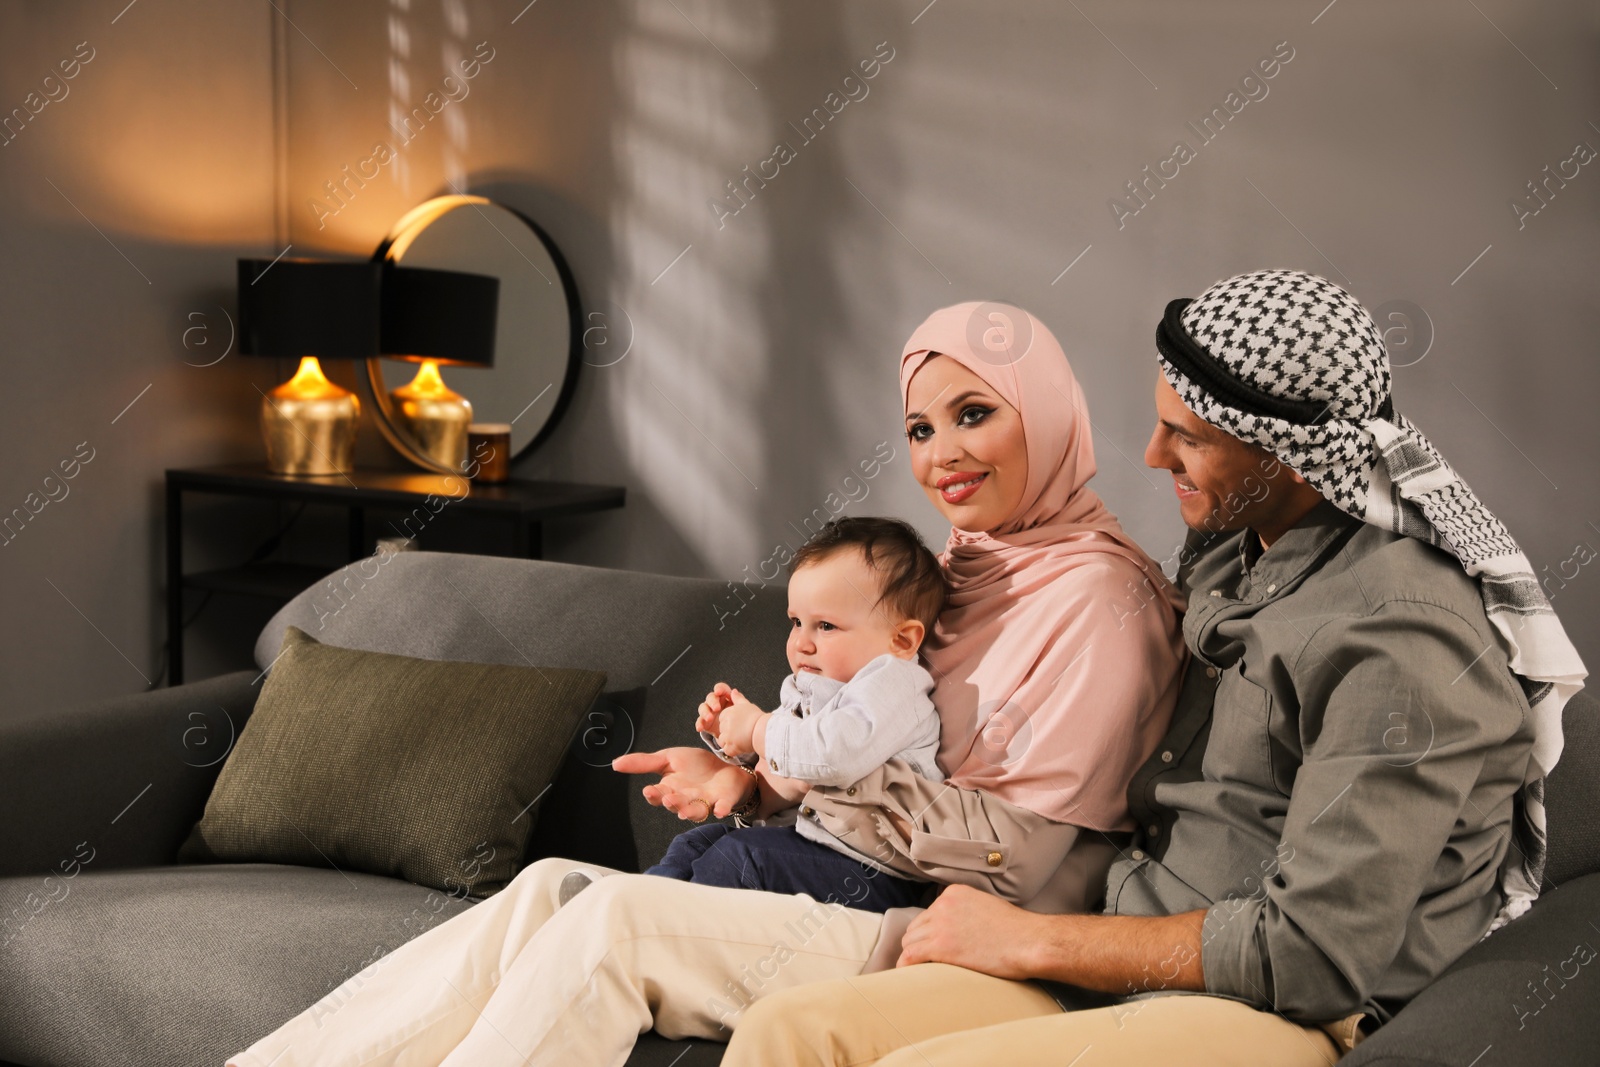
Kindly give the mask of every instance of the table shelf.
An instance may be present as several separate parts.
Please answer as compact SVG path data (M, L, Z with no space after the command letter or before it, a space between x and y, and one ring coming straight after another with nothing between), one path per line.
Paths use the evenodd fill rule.
M276 475L257 465L234 464L196 469L171 469L166 472L166 527L168 635L168 684L177 685L183 681L183 593L188 588L286 601L338 568L324 564L271 561L188 574L184 572L183 515L184 494L195 493L341 508L347 512L345 555L350 563L370 554L376 541L367 535L366 509L408 511L419 516L418 525L425 528L434 516L448 512L459 521L497 524L510 531L509 555L521 558L541 558L543 521L623 507L625 496L623 487L515 479L492 485L471 482L463 477L390 470L358 470L330 476L295 477ZM408 535L412 524L402 519Z
M338 568L286 562L265 562L238 567L186 574L182 578L184 587L287 601Z

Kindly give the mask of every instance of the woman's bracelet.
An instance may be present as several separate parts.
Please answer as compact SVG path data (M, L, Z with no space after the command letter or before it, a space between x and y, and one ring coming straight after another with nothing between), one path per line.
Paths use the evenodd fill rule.
M736 808L730 812L736 827L746 828L751 825L751 821L759 810L761 805L760 777L747 768L744 768L754 781L749 797Z

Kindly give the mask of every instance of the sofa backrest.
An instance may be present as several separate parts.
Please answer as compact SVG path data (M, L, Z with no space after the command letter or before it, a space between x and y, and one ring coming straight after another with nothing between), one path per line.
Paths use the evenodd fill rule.
M1544 884L1547 889L1586 874L1600 872L1600 703L1585 690L1568 702L1563 713L1564 750L1546 785L1548 853Z
M548 562L462 554L405 552L349 565L296 597L266 625L256 645L257 664L265 669L277 655L285 627L292 624L331 645L439 659L605 670L608 692L644 688L647 700L630 751L649 751L672 745L698 745L692 726L695 708L714 682L725 679L770 708L785 674L786 598L783 585L746 585ZM1545 882L1547 888L1600 869L1600 702L1582 692L1564 709L1565 751L1546 788L1550 851ZM669 813L649 806L638 793L646 778L632 778L628 789L630 818L640 866L652 864L685 824Z
M763 706L774 706L787 667L784 650L788 626L784 586L729 583L531 560L465 554L406 552L354 562L298 595L269 621L256 643L256 660L263 670L277 657L285 628L292 624L329 645L434 659L605 670L608 692L644 688L647 694L642 723L627 725L636 732L629 751L649 751L672 745L699 745L692 723L697 706L716 681L729 681ZM640 863L649 866L685 826L673 814L649 806L638 793L647 778L630 778L629 814Z

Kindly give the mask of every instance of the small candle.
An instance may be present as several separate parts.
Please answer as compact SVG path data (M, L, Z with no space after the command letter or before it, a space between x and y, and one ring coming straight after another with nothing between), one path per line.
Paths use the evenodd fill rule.
M474 423L468 427L468 455L466 466L469 476L473 481L485 483L497 483L506 481L510 475L511 425L506 423Z

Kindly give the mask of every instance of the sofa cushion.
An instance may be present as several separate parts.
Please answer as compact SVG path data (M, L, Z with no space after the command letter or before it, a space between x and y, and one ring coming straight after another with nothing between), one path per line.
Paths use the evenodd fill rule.
M5 1026L0 1027L0 1058L22 1064L72 1064L76 1067L119 1067L160 1062L165 1067L215 1067L324 997L379 956L472 905L447 894L383 876L267 864L221 864L99 871L90 863L32 917L0 954L0 989L5 990ZM0 901L17 907L28 893L40 893L39 877L0 878Z
M1341 1061L1342 1067L1443 1067L1449 1065L1537 1064L1541 1067L1594 1064L1600 1043L1600 935L1592 921L1600 912L1600 875L1587 875L1544 894L1526 914L1474 946L1380 1030Z
M179 863L211 860L275 862L386 874L460 895L484 895L502 888L517 872L534 818L526 812L550 785L579 720L603 687L604 675L593 671L428 660L327 646L291 626L252 715L222 769L200 820L178 854Z
M351 564L301 593L268 622L255 648L261 668L276 656L286 626L295 625L328 644L429 658L512 664L538 663L606 672L610 689L649 688L650 713L633 740L633 751L649 751L672 745L702 746L693 726L696 708L717 680L730 681L763 707L775 704L787 666L784 650L789 624L782 581L765 583L753 576L738 583L651 574L542 561L450 553L404 552ZM641 866L653 865L684 826L672 813L648 805L639 794L646 778L628 778L630 815Z

